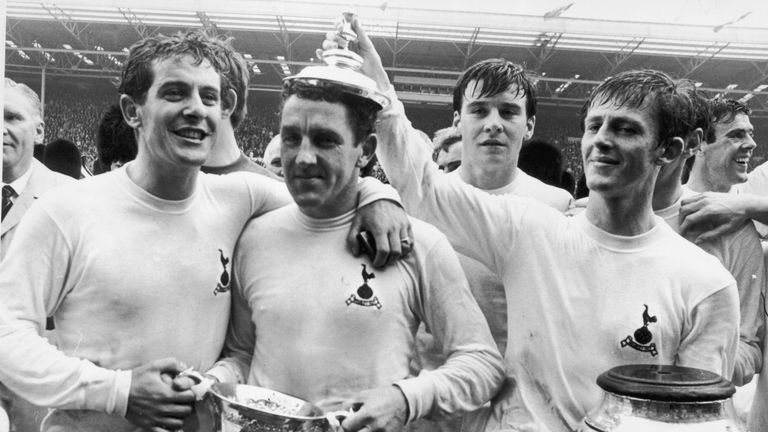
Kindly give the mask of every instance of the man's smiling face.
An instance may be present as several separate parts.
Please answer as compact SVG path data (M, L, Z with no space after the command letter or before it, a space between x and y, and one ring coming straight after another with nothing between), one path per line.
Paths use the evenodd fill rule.
M729 186L745 182L747 178L747 171L752 152L756 146L753 136L754 129L747 114L737 113L731 122L720 121L713 124L714 135L715 139L713 143L707 143L702 146L705 170L705 174L710 182Z
M201 166L205 161L215 140L215 135L222 118L220 87L220 76L207 60L197 65L191 56L177 56L153 62L154 81L148 90L143 103L137 105L137 113L139 121L139 142L144 144L152 159L158 163L176 166Z

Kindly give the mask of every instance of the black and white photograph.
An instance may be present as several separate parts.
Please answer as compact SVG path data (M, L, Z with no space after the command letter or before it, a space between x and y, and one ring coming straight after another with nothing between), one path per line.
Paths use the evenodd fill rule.
M768 432L768 147L768 3L763 0L352 0L1 0L3 134L0 233L0 432Z

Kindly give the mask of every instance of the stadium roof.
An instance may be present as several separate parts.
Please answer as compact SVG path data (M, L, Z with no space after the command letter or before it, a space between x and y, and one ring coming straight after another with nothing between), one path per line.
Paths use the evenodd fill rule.
M746 99L757 114L768 113L768 6L768 2L735 0L637 1L616 0L454 1L359 0L354 2L275 0L165 0L161 2L141 0L106 0L8 1L6 12L6 68L9 73L40 73L44 66L47 73L115 78L125 55L125 49L143 36L199 27L218 34L234 36L234 46L248 57L253 69L253 87L261 90L278 89L281 78L314 61L315 50L341 11L353 10L362 17L403 99L426 103L446 103L453 82L464 67L482 58L503 57L525 64L539 80L543 103L576 106L597 82L618 71L643 67L657 68L699 82L705 92Z

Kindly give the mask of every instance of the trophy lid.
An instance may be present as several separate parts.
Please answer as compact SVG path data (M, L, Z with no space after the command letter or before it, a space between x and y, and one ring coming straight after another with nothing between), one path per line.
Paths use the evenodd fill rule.
M310 66L305 68L296 75L284 78L285 82L300 81L315 87L335 87L347 93L353 94L370 100L379 105L382 109L390 104L388 97L379 91L374 81L366 76L351 69L347 69L329 66Z
M727 399L735 393L735 387L731 382L717 374L704 370L694 368L671 365L639 364L616 366L597 377L597 384L605 391L620 395L655 401L674 402L702 402Z
M341 48L334 48L318 51L318 55L325 65L309 66L301 70L298 74L284 78L285 82L301 81L309 85L319 87L325 86L334 87L348 93L368 99L379 105L382 109L390 104L389 98L379 90L374 80L366 76L360 72L363 62L363 58L349 49ZM342 24L338 25L340 36L348 40L356 40L357 35L350 29L348 23L342 19Z

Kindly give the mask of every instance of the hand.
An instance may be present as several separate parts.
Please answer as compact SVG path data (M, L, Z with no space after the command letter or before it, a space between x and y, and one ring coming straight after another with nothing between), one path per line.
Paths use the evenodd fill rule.
M567 216L575 216L585 211L588 203L589 197L583 197L585 198L578 199L571 202L571 206L563 213Z
M358 53L363 59L362 72L367 76L375 81L379 90L386 93L390 86L389 78L384 68L380 57L362 25L360 23L357 14L345 14L346 18L350 23L352 30L358 35Z
M362 230L368 230L373 236L376 246L376 256L373 262L374 267L382 267L393 264L399 259L408 255L412 249L414 236L406 212L397 204L388 200L377 200L360 208L352 223L347 239L347 244L354 256L359 256L361 252L355 236Z
M344 431L354 432L364 430L368 432L380 432L401 431L407 419L407 402L401 390L395 386L368 390L360 393L353 397L345 403L345 408L360 407L357 411L347 417L341 424Z
M168 358L151 362L132 370L131 384L126 415L126 419L143 428L155 432L181 429L185 418L192 413L195 400L195 395L188 389L189 379L185 379L174 382L173 377L186 368L178 360Z
M739 229L748 219L743 208L742 198L738 195L723 193L706 192L692 198L683 200L680 212L680 233L689 240L698 243L702 243Z

